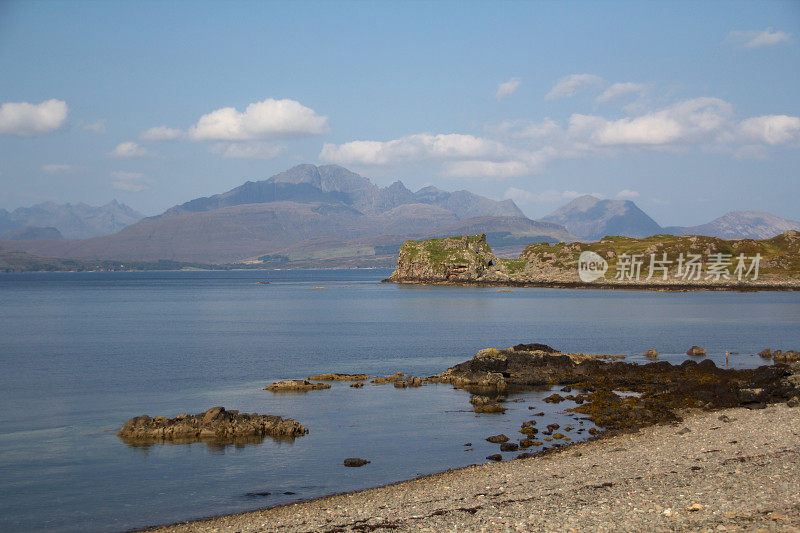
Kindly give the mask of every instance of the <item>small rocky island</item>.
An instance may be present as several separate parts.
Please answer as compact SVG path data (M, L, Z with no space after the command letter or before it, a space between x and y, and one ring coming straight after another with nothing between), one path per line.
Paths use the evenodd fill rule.
M147 415L138 416L127 421L117 435L125 441L136 443L169 442L176 443L189 443L201 440L220 441L233 441L244 438L260 438L267 437L292 439L307 434L308 430L295 420L283 418L279 416L242 413L236 410L227 410L223 407L214 407L203 413L193 415L182 414L174 418L168 418L161 416L151 417Z
M429 284L559 287L570 288L623 288L669 290L800 290L800 232L791 230L770 239L748 239L726 240L712 237L659 235L640 239L621 237L606 237L597 242L547 243L530 243L516 259L500 258L494 255L484 234L405 242L400 249L396 270L383 282Z

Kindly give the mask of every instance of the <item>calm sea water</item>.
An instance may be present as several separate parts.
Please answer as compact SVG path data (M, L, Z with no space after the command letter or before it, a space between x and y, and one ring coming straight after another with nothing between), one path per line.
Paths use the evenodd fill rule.
M388 386L351 389L346 383L300 395L277 395L261 389L272 381L330 371L430 375L471 357L478 349L541 341L563 350L632 355L655 346L666 360L680 361L691 344L703 345L717 362L724 361L724 350L739 352L730 362L739 367L761 363L752 354L764 348L797 348L800 337L800 293L665 293L529 289L501 292L494 289L386 285L377 282L390 271L354 270L346 271L71 273L0 275L0 530L119 530L251 509L386 483L483 461L498 448L483 439L500 431L515 436L531 405L548 413L543 421L578 424L563 411L568 405L551 406L538 401L549 392L533 391L512 397L505 415L479 415L469 412L468 394L439 384L405 391ZM311 433L290 443L267 439L258 444L214 448L203 443L135 448L122 443L114 434L126 419L141 414L174 416L184 412L200 412L214 406L293 417L311 429ZM356 469L341 466L343 458L355 456L371 459L372 464Z

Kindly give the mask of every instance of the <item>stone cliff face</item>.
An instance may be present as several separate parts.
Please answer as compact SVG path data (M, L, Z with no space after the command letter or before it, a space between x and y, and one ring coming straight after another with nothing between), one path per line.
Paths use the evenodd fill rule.
M527 246L517 259L505 259L494 256L483 235L454 237L406 242L400 249L397 268L387 282L410 283L517 285L569 287L586 286L687 290L696 289L781 289L800 290L800 232L788 231L772 239L756 240L750 239L724 240L713 237L658 235L642 239L619 237L606 237L595 243L535 243ZM691 267L687 265L691 257L696 261ZM587 263L591 263L592 272L587 272ZM758 255L757 272L753 264Z

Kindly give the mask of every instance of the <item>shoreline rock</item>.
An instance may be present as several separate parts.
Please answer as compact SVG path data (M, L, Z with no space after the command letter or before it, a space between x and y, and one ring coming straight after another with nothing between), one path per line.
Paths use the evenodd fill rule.
M241 438L254 437L261 438L265 437L286 438L292 439L307 434L308 430L293 419L285 419L279 416L242 413L236 410L227 410L223 407L214 407L202 413L193 415L183 414L171 419L161 416L152 417L143 415L129 419L116 435L124 440L136 442L170 442L187 443L201 440L232 441Z

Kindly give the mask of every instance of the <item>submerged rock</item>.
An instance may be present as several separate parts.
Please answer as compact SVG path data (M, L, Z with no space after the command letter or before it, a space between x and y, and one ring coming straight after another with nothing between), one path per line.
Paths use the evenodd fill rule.
M311 381L363 381L369 379L370 376L366 374L355 374L333 373L324 373L308 377L307 379Z
M491 436L485 439L487 441L493 443L504 443L509 441L509 437L504 434L501 434L497 435Z
M349 467L360 467L370 463L371 461L360 458L348 458L343 461L344 466Z
M506 409L504 406L498 403L492 404L486 404L477 406L473 409L475 413L501 413L499 414L505 413Z
M643 355L645 357L652 358L656 358L658 357L658 353L657 349L653 348L646 351Z
M241 413L235 410L227 410L223 407L216 407L195 415L183 414L173 418L166 418L162 416L152 417L144 415L129 419L117 434L121 439L133 441L164 441L189 442L205 439L223 441L246 437L261 437L294 438L307 434L308 430L294 420L282 418L278 416Z
M304 392L312 390L317 390L330 389L332 386L324 383L315 383L305 380L281 380L283 381L278 381L264 388L263 390L268 390L274 392Z

